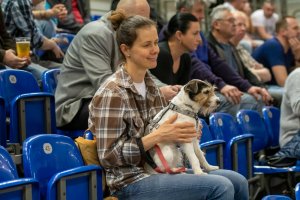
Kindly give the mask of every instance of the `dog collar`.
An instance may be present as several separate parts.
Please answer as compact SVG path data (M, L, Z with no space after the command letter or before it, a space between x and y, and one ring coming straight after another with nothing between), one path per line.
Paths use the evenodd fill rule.
M189 116L197 120L198 120L198 116L197 113L192 112L187 110L180 109L179 107L172 103L171 102L168 106L170 109L182 114L185 115Z
M163 111L160 115L160 116L154 119L150 122L150 131L154 128L159 128L159 124L158 123L169 109L170 109L184 115L186 115L195 119L196 121L196 127L198 127L198 119L199 121L197 113L192 112L187 110L180 109L179 107L172 103L170 103Z

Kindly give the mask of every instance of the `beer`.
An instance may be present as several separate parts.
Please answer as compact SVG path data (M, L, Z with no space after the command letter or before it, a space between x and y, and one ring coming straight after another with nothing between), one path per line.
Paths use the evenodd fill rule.
M20 38L16 38L16 44L17 56L21 58L25 57L28 58L29 58L30 54L30 38L24 37Z

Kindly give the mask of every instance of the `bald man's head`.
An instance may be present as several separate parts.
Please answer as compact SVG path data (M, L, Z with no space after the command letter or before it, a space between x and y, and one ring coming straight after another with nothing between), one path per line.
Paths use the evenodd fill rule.
M149 18L150 16L150 7L147 1L148 0L120 0L120 1L117 6L116 11L123 10L126 14L127 16L140 15Z

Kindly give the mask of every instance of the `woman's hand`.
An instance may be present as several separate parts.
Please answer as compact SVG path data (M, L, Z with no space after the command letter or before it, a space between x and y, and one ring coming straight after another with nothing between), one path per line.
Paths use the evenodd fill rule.
M192 142L193 138L198 137L200 133L197 133L195 128L195 124L190 122L181 122L175 123L175 122L177 118L178 114L174 114L166 121L162 124L160 126L155 132L156 136L157 135L160 140L158 143L161 142L168 142L183 143L187 143Z

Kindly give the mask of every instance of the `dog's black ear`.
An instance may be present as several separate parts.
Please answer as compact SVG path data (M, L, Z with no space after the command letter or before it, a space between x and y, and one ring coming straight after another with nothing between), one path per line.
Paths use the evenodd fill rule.
M193 94L197 94L201 92L204 87L207 87L207 83L206 85L205 82L198 80L192 79L194 80L189 81L184 88L184 91L187 93Z

